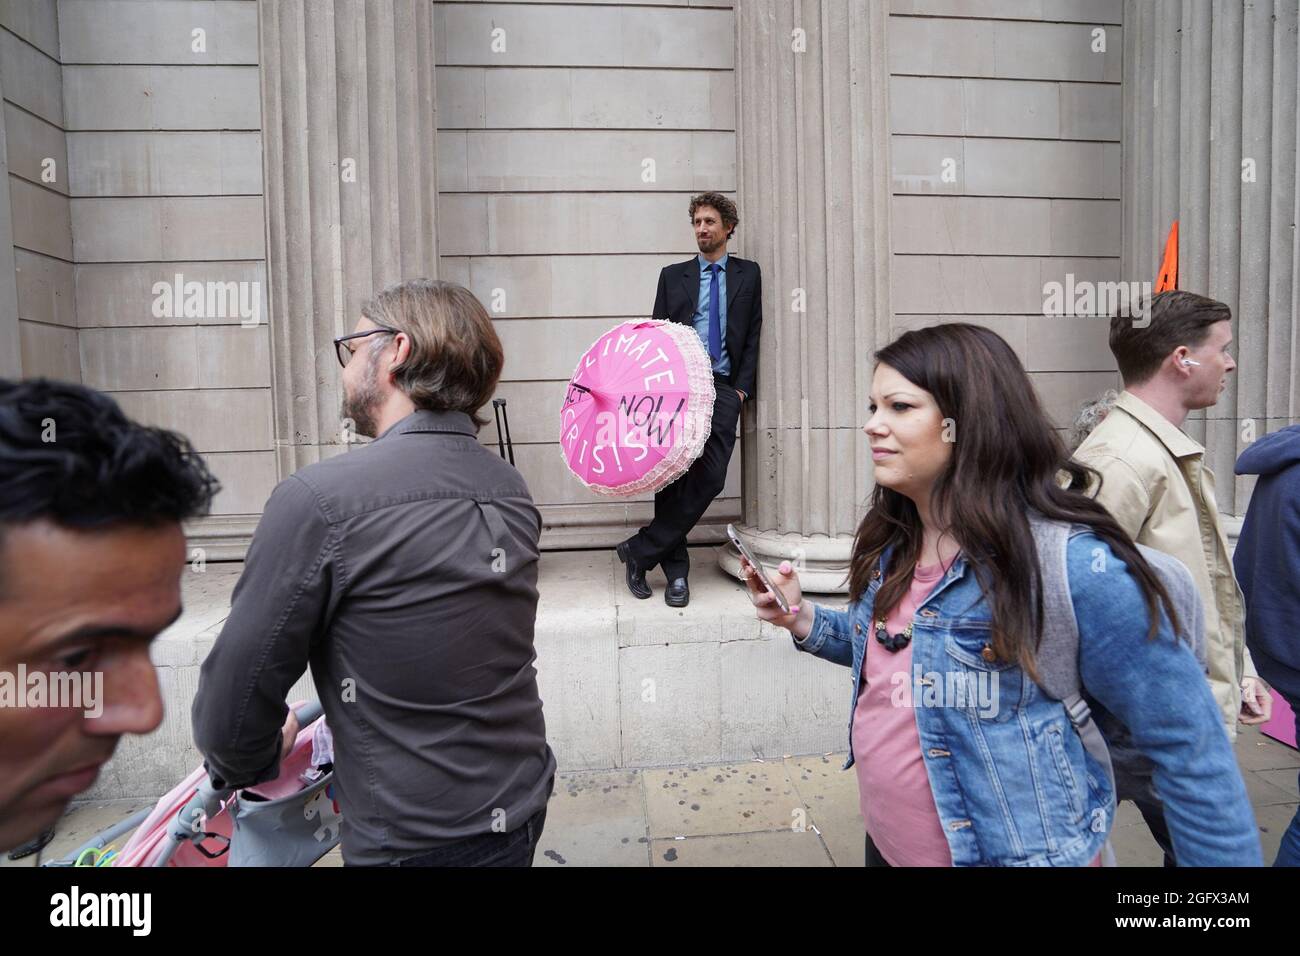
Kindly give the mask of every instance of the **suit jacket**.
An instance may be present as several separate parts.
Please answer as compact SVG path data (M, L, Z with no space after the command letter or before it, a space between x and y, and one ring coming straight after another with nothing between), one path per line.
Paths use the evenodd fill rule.
M752 399L756 391L756 376L762 315L761 298L761 274L757 263L730 255L726 274L727 294L725 341L730 361L729 384L745 393L747 399ZM698 256L687 261L663 267L660 274L652 318L665 319L692 327L699 296L700 268Z

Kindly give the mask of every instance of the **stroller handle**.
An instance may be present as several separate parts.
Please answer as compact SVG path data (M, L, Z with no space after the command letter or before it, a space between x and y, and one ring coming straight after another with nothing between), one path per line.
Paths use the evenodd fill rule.
M295 711L300 727L304 727L321 717L323 713L323 708L319 701L308 701Z
M167 841L153 864L156 867L165 867L182 843L188 841L198 843L203 837L202 820L216 815L224 801L233 793L235 788L214 789L209 778L198 789L169 825ZM295 710L301 728L318 719L323 713L322 705L317 701L308 701Z

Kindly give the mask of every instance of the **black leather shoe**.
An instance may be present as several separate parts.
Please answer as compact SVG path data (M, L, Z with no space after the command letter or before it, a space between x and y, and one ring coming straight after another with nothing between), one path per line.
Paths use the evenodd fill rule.
M665 604L674 607L686 607L689 602L689 589L686 577L681 577L673 580L669 585L665 593Z
M628 589L635 598L642 599L649 599L653 593L645 579L646 572L638 566L630 554L626 540L617 545L616 552L620 560L626 567L626 581Z

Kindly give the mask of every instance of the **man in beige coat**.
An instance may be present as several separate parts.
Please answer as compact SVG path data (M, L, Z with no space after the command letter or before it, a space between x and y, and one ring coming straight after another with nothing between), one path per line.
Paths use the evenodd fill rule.
M1176 557L1189 568L1205 605L1208 678L1230 739L1236 739L1237 723L1260 724L1270 717L1271 699L1266 685L1258 678L1244 643L1244 608L1216 504L1214 477L1204 461L1204 448L1181 429L1190 411L1214 406L1236 364L1228 351L1232 341L1231 312L1225 304L1181 290L1161 293L1150 302L1149 323L1140 326L1130 317L1112 318L1109 342L1126 387L1102 422L1083 441L1073 457L1100 472L1102 480L1096 496L1134 540ZM1139 802L1139 807L1159 842L1164 823Z
M1244 612L1216 502L1213 475L1204 462L1204 448L1180 429L1190 411L1214 406L1236 364L1228 351L1232 341L1231 314L1226 305L1189 292L1172 290L1153 298L1149 324L1140 328L1128 317L1111 319L1110 344L1126 386L1111 411L1080 445L1074 458L1102 473L1102 484L1096 495L1134 540L1177 557L1189 568L1205 603L1209 679L1230 736L1235 737L1238 723L1263 723L1269 699L1244 647Z

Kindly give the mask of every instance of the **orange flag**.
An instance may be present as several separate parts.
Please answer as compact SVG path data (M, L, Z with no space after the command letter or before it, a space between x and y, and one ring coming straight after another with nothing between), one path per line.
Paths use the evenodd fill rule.
M1174 219L1166 241L1163 258L1157 274L1155 293L1176 289L1178 276L1178 221Z

